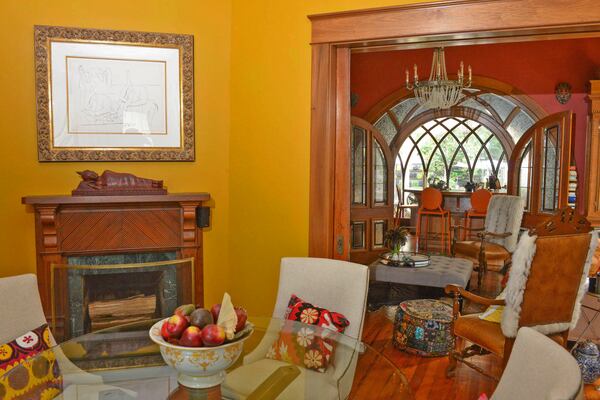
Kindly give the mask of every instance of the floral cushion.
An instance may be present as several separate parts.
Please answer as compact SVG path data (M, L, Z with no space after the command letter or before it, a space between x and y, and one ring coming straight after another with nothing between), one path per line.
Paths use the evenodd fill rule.
M331 361L333 350L334 339L326 337L335 335L331 330L315 326L304 325L286 322L279 334L278 338L271 346L267 353L266 357L272 359L287 362L320 372L325 372Z
M59 395L62 391L62 379L54 352L50 350L50 332L46 323L8 343L0 345L0 400L51 399Z
M326 309L319 307L305 301L293 294L290 299L287 310L285 315L285 319L296 321L311 325L315 325L342 333L350 323L345 316L339 313L330 311Z
M301 322L306 325L287 323L282 329L278 338L272 345L267 354L267 358L284 361L320 372L325 372L332 359L335 341L333 337L336 332L343 333L350 322L343 315L314 305L303 300L295 295L291 295L285 316L286 320Z

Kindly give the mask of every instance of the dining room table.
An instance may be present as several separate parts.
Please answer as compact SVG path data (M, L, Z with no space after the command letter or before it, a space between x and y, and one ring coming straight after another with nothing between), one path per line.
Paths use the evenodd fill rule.
M227 369L225 381L214 387L200 389L187 387L178 383L178 372L166 364L157 345L149 338L149 330L158 320L151 320L118 326L85 334L55 346L29 359L0 376L0 393L8 396L13 393L17 399L27 399L26 391L27 383L44 368L52 368L61 382L60 392L48 392L45 399L55 398L67 400L118 400L141 399L147 400L180 399L246 399L251 400L284 399L386 399L408 400L413 398L408 381L399 368L378 350L361 341L336 332L327 332L325 336L334 349L332 358L326 370L316 372L290 360L283 360L290 364L267 374L251 363L271 357L265 350L278 334L291 327L298 332L306 326L299 322L264 317L249 319L253 326L253 333L244 343L242 354L233 365ZM236 389L240 380L250 381L255 389L250 393L241 393ZM318 337L323 330L313 333ZM50 364L47 360L53 360L55 364Z

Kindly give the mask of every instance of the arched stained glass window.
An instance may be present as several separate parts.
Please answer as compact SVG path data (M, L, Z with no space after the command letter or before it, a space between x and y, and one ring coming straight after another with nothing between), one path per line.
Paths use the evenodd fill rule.
M397 188L407 196L407 191L423 189L434 179L445 181L449 188L455 190L462 190L467 182L486 183L490 176L495 176L504 187L508 180L508 162L515 143L537 120L536 115L510 96L496 93L484 89L472 88L457 106L443 112L427 110L419 106L413 96L405 98L386 110L376 120L374 127L380 131L395 158L394 179ZM395 201L399 200L396 192Z
M483 181L491 175L497 175L502 182L506 182L507 164L508 156L499 139L490 130L480 123L459 117L447 117L433 120L421 126L411 133L401 147L396 162L395 173L404 173L406 182L405 189L422 189L427 187L427 182L436 179L445 181L451 189L461 189L469 181Z

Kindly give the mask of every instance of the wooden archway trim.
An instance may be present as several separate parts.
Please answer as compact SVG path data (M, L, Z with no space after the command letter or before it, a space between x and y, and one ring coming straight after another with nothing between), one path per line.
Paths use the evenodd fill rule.
M444 0L432 2L332 13L317 14L308 16L312 23L311 44L354 44L358 47L367 47L375 44L379 45L423 41L467 40L477 38L498 38L519 36L524 39L535 35L564 33L572 35L599 33L600 10L596 0L518 0ZM497 16L502 13L502 19Z
M350 108L350 49L370 51L397 44L417 46L427 44L444 45L495 43L508 40L517 41L600 36L600 8L595 0L453 0L396 7L311 16L312 28L311 119L309 221L309 256L347 259L349 254L349 169L350 158L349 139L351 113ZM498 18L498 10L502 10L502 18Z

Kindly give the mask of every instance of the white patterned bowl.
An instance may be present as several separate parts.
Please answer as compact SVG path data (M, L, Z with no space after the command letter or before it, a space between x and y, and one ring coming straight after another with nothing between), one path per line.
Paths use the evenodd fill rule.
M237 333L233 341L216 347L187 347L170 344L163 339L160 333L163 322L169 318L165 318L151 326L149 333L151 340L158 344L163 358L166 363L178 371L178 381L181 385L192 388L206 388L216 386L222 383L225 378L225 370L233 364L239 357L243 349L243 343L253 332L253 326L248 322L242 331Z

